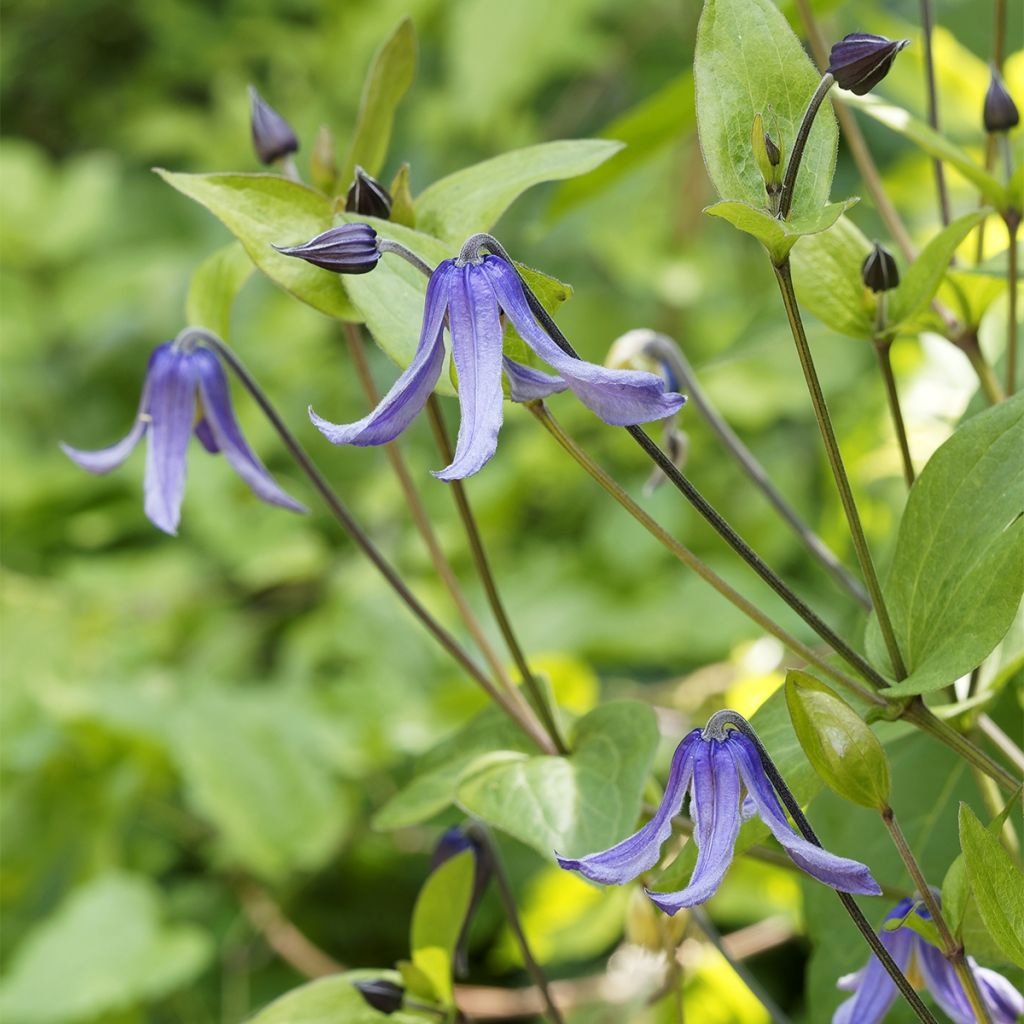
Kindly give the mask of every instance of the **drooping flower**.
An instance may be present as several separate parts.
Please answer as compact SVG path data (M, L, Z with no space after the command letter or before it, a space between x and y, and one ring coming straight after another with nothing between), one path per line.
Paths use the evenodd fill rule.
M370 272L375 268L380 258L379 241L376 231L365 223L348 223L331 228L305 243L294 246L273 246L277 251L284 255L300 258L318 267L341 274L361 274Z
M202 333L188 328L173 341L159 345L151 355L135 421L127 436L111 447L96 451L86 451L61 443L62 450L81 467L95 474L105 474L119 468L146 434L148 438L144 490L146 515L158 528L176 535L185 488L187 447L193 432L209 453L222 453L236 472L260 500L299 512L307 510L281 489L245 441L232 409L227 378L215 353L200 344Z
M361 166L356 166L354 179L347 193L345 206L346 212L353 213L363 216L369 216L387 220L391 215L392 197L382 184L365 172Z
M902 925L893 930L881 929L878 933L879 939L904 974L918 990L927 989L954 1024L973 1024L976 1018L954 968L938 949L909 927ZM866 966L857 972L840 978L837 984L840 989L855 994L837 1008L831 1024L880 1024L899 994L896 986L877 958L873 954ZM994 971L979 966L968 956L968 962L993 1024L1014 1024L1024 1012L1024 997L1006 978ZM911 911L926 919L931 917L923 906L914 907L914 901L905 898L886 916L885 920L904 920Z
M900 281L898 269L895 259L889 251L876 242L873 246L871 251L862 263L861 274L864 285L875 293L883 292L896 288Z
M577 859L558 857L559 864L601 884L625 884L655 866L672 829L672 819L679 814L688 791L698 855L689 884L682 891L667 893L645 890L653 902L668 914L706 902L717 891L732 860L741 822L756 813L797 865L816 879L842 892L875 895L882 892L864 864L831 854L798 835L789 823L753 742L739 731L719 731L709 736L697 728L685 737L675 751L664 796L654 817L638 832L609 849Z
M985 128L989 133L1008 132L1019 124L1020 116L1016 105L996 67L991 67L991 79L985 98L983 108L983 119Z
M264 165L270 165L299 150L299 142L293 130L286 120L264 100L254 86L248 86L251 109L251 129L253 145L258 158Z
M512 401L526 402L569 389L605 422L614 425L630 425L662 419L678 410L686 399L681 395L668 393L661 378L645 372L608 369L567 355L541 327L530 308L519 275L509 261L494 255L445 260L434 270L428 282L421 335L413 360L375 409L360 421L346 425L334 424L309 411L313 422L332 443L362 446L387 444L402 432L426 403L440 375L444 356L443 334L446 321L451 334L452 355L457 373L461 419L454 461L435 475L442 480L461 479L479 471L493 457L503 416L502 372L507 378ZM516 362L503 354L503 313L533 352L559 372L557 377Z
M831 48L828 72L832 74L840 88L862 95L868 93L886 77L898 53L909 44L909 40L891 40L886 37L864 33L853 33L846 36Z

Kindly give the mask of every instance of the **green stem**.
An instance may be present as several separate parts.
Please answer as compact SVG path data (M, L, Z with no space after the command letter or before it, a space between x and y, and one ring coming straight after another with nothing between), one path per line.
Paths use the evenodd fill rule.
M870 552L815 367L800 314L793 285L790 266L788 259L774 269L826 451L846 517L858 559L894 671L898 680L906 677L907 673Z
M534 719L526 717L491 680L450 633L443 627L410 590L397 571L388 561L357 522L280 416L268 397L231 348L216 336L204 331L203 338L223 358L263 412L294 460L324 501L332 515L381 574L397 595L446 652L466 671L544 753L557 753L548 736Z
M835 80L827 70L823 75L808 105L800 125L786 169L780 201L780 215L783 220L788 217L793 201L797 176L802 159L803 152L813 124L814 119L821 104Z
M488 560L485 547L462 481L456 479L450 483L455 501L470 547L474 563L486 593L488 601L503 637L528 691L551 739L560 754L567 754L569 750L542 687L530 667L507 614ZM436 443L443 458L450 463L454 456L438 399L433 393L427 401L427 410Z
M875 338L875 348L886 389L887 399L901 454L904 476L908 488L914 483L915 473L898 393L890 359L891 341L882 341ZM878 301L882 301L881 294Z
M933 23L931 0L920 0L920 8L924 49L924 59L928 107L928 118L931 129L941 133L932 43ZM951 211L943 164L938 158L933 158L933 165L941 217L944 227L951 223Z
M787 632L757 607L736 591L684 545L671 535L646 512L568 435L541 401L533 401L526 406L564 450L612 497L642 526L677 559L695 572L731 603L767 632L779 639L785 646L847 689L873 704L879 705L885 703L881 698L829 664L826 660Z
M982 353L976 331L971 328L955 339L954 343L963 351L977 374L982 390L991 406L997 404L1005 398L1001 384Z
M963 946L956 940L943 917L939 902L924 876L891 807L885 806L880 812L883 822L929 913L938 933L943 954L955 970L978 1024L991 1024L991 1019L972 972L965 958Z

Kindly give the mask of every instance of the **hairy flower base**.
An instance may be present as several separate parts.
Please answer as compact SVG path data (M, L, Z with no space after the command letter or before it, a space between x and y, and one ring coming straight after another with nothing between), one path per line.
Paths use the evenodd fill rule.
M878 932L880 940L901 970L918 989L927 988L943 1010L955 1024L973 1024L975 1016L955 970L938 949L927 942L911 928L901 926L891 931L883 929ZM838 988L855 993L837 1009L831 1024L880 1024L898 995L896 986L877 958L873 956L861 971L839 978ZM969 957L968 962L990 1014L993 1024L1014 1024L1024 1011L1024 998L1006 978L994 971L977 966ZM914 901L906 899L896 905L884 920L903 920L911 910ZM922 907L914 911L926 920L930 916Z
M461 419L454 461L434 475L443 480L461 479L479 471L493 456L503 418L502 373L506 376L512 401L527 402L569 389L605 422L615 425L631 425L669 417L686 402L682 395L667 393L664 382L654 374L637 371L613 370L567 356L543 330L530 309L516 268L499 256L489 255L474 261L446 260L434 270L427 287L422 330L414 359L376 408L360 421L346 425L332 423L309 411L314 424L333 444L378 445L393 441L422 409L437 383L444 359L443 333L446 320L451 334L452 355L457 373ZM521 364L503 355L503 312L530 348L559 373L554 376Z
M176 535L185 486L187 449L192 432L209 452L223 454L236 472L261 500L302 513L306 509L281 489L245 441L233 412L226 375L213 351L194 344L195 335L185 330L176 341L157 346L150 359L137 417L128 435L110 448L88 452L61 443L62 450L81 467L95 474L106 474L122 464L145 435L148 439L144 490L146 515L158 528Z
M756 813L793 860L807 873L839 891L877 896L881 891L867 867L859 862L838 857L808 842L792 829L762 765L759 752L748 737L732 730L720 738L705 739L701 730L694 730L683 739L674 754L664 797L653 819L639 831L610 849L578 859L556 857L561 866L602 884L625 884L655 866L672 828L672 819L680 813L687 790L690 794L690 808L698 854L689 886L673 894L645 890L655 904L670 915L683 908L704 903L715 894L732 860L741 822Z

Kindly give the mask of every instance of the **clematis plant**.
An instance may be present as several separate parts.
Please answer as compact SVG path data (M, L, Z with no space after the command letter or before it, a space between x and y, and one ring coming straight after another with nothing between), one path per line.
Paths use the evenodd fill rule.
M260 500L301 513L307 510L277 484L245 440L233 411L227 377L216 355L201 343L206 333L187 327L172 341L160 344L151 355L136 418L128 434L118 443L102 450L88 451L61 444L62 450L81 467L94 474L107 474L120 466L145 436L148 441L144 489L144 504L146 516L162 531L176 535L185 488L189 439L194 434L209 453L221 453Z

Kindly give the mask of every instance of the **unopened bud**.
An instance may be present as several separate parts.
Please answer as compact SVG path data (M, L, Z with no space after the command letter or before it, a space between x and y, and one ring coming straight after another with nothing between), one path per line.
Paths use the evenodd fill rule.
M402 1008L404 1002L405 990L402 986L390 981L382 979L352 981L353 986L360 994L366 1003L374 1009L386 1015L393 1014Z
M876 293L886 292L895 288L899 285L899 274L897 265L892 254L877 242L863 262L861 270L862 281L867 288Z
M321 125L318 132L310 159L310 175L313 185L328 195L333 195L336 187L338 171L333 139L329 128L325 125Z
M341 274L363 274L373 270L380 258L377 233L368 224L350 223L331 228L304 244L288 247L273 246L277 251L284 255L303 259L316 266Z
M753 119L751 142L755 159L769 195L773 195L781 189L782 180L783 150L781 144L781 135L778 144L765 129L763 116L758 112Z
M392 197L383 186L357 165L353 182L348 191L346 198L346 212L383 219L389 219L392 205Z
M983 115L985 130L990 133L1007 132L1019 124L1020 118L1018 109L1007 89L997 69L993 66L991 70L991 80L984 100Z
M251 127L253 144L258 158L264 165L270 165L298 150L299 142L293 130L286 120L264 101L254 86L248 86L251 108Z
M797 737L809 761L826 784L841 796L859 805L881 810L888 808L891 785L889 763L883 748L871 730L851 707L828 687L809 674L791 670L787 675L785 687L787 705Z
M909 40L891 40L886 37L863 33L848 34L831 48L828 72L832 74L840 88L848 90L858 95L866 94L882 81L888 73L898 53L909 44Z

